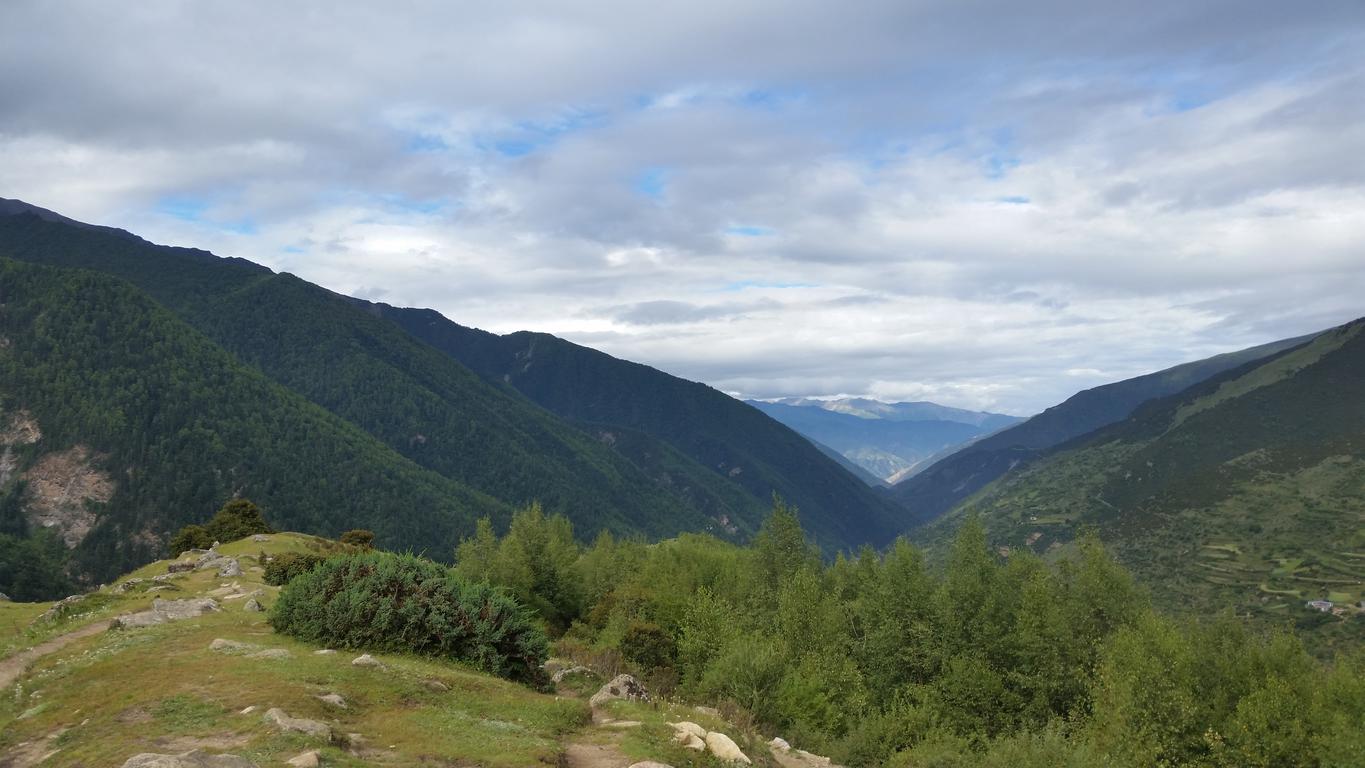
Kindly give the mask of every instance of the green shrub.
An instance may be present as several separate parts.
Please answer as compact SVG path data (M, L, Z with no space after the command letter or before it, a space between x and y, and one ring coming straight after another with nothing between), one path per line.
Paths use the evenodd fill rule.
M193 524L184 527L173 536L169 544L171 555L177 556L190 549L207 549L215 542L226 543L239 540L251 535L275 532L266 521L260 508L247 499L232 499L222 506L208 523L202 526Z
M277 631L328 646L384 652L407 652L462 660L488 672L516 680L543 685L545 676L540 666L548 656L549 644L543 631L536 625L532 613L490 585L467 583L437 563L410 555L374 552L330 558L287 583L270 614L270 623Z
M343 533L340 538L340 543L364 550L372 549L375 536L374 532L366 529L352 529Z
M632 621L626 629L619 643L619 649L624 657L647 670L673 666L677 653L676 644L671 636L659 625L641 621Z
M265 563L263 579L267 584L275 586L283 586L299 575L309 571L325 560L325 556L308 553L281 553L273 557L270 561Z

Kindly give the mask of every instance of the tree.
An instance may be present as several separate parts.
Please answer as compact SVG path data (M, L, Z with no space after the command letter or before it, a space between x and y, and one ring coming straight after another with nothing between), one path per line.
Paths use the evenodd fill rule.
M798 510L788 505L779 497L774 494L772 511L755 537L753 550L761 582L771 593L776 594L789 578L804 567L819 567L819 552L808 542L799 521Z
M339 541L343 544L365 550L372 549L375 536L374 532L366 529L352 529L342 534Z

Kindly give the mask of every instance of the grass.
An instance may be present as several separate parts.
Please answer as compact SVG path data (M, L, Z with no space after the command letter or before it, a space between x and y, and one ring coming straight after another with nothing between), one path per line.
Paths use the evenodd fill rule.
M696 723L708 731L717 730L731 737L756 767L777 768L776 764L762 736L735 727L716 717L684 704L661 702L650 703L619 701L608 704L608 712L617 719L640 721L641 727L621 730L620 749L633 761L656 761L679 768L729 768L728 764L722 762L709 753L686 749L673 740L674 730L667 723L686 720Z
M276 764L307 749L320 749L327 765L346 766L461 762L492 767L555 764L564 735L583 727L588 718L586 703L544 694L437 659L381 655L385 670L358 668L349 663L354 654L315 655L316 648L272 632L261 613L245 613L241 599L223 602L224 611L191 620L135 630L111 631L78 641L38 661L0 704L0 753L8 753L23 743L49 739L49 748L61 748L44 766L114 765L141 751L182 752L196 747L239 754L262 765ZM223 553L243 557L244 576L224 581L211 572L197 572L177 581L182 596L205 594L227 581L237 581L245 590L266 589L265 604L272 603L278 590L263 585L253 557L259 552L299 551L320 545L310 537L277 534L267 543L244 541L220 547ZM269 707L280 707L293 716L326 721L337 735L360 733L363 745L354 750L276 731L261 719ZM219 637L291 651L289 660L254 659L209 651L209 643ZM144 607L151 601L146 594L114 595L98 612L103 616ZM341 694L350 706L337 711L315 697L327 693ZM21 622L38 609L7 606L2 616ZM145 578L165 571L164 561L131 574ZM92 619L88 617L67 623L64 632ZM431 680L441 681L449 691L431 690Z

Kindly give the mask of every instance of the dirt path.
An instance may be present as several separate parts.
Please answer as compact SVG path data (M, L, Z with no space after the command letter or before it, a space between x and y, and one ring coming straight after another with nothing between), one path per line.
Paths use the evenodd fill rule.
M592 724L585 733L580 734L580 738L586 737L591 741L576 741L565 745L564 754L566 768L627 768L634 762L623 753L619 746L623 730L609 725L616 722L601 709L594 707L592 711Z
M57 651L75 641L98 634L108 629L108 621L98 621L80 629L55 637L29 649L0 660L0 689L8 687L35 661L44 656Z

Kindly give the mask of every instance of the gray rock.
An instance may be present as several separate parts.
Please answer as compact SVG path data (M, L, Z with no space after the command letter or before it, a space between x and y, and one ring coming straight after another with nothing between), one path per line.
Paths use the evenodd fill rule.
M612 700L635 700L648 701L649 697L645 688L635 677L622 673L600 688L598 692L591 697L589 704L593 707L599 707Z
M380 668L384 666L382 662L367 653L356 658L352 661L352 665L357 667Z
M307 752L302 753L287 761L287 764L296 768L317 768L321 765L320 754L317 750L312 750Z
M643 761L632 764L629 768L673 768L669 765L653 761Z
M241 576L243 572L239 562L236 558L230 558L219 567L218 576L223 577L237 577Z
M429 690L435 692L447 692L450 690L449 686L442 681L430 678L428 678L421 681L423 686Z
M11 602L11 598L3 592L0 592L0 602Z
M321 701L332 706L342 709L348 709L346 700L338 694L332 693L317 696L316 698Z
M320 649L315 651L314 650L314 655L332 655L337 653L337 651L333 649Z
M244 604L243 609L248 612L263 612L265 609L259 601L253 597Z
M158 598L153 600L153 610L165 615L171 620L192 618L221 610L219 604L211 598L191 598L176 600L166 600Z
M136 755L124 762L122 768L257 768L256 764L244 758L228 754L213 755L197 750L177 755L146 753Z
M292 658L292 653L285 649L276 648L272 648L255 652L248 655L248 658L253 659L282 660Z
M706 747L714 756L723 761L751 764L751 760L741 751L736 743L728 736L717 731L710 731L705 738Z
M228 653L242 653L259 650L260 646L254 644L220 638L212 640L209 650Z
M53 622L59 619L66 613L66 609L84 600L86 596L82 594L69 596L57 602L38 618L39 621Z
M786 753L791 751L791 745L786 740L779 737L774 737L769 743L770 748L775 752Z
M125 594L134 587L143 582L144 580L140 578L134 577L116 585L112 590L114 594Z
M579 665L568 667L556 670L551 677L553 683L558 684L571 675L586 674L590 675L595 673L590 668Z
M263 717L265 721L273 724L282 730L301 733L321 739L331 741L331 727L323 723L308 719L291 717L280 708L270 708Z
M167 565L167 575L182 573L195 570L197 564L190 562L172 562Z
M267 542L271 540L270 536L263 534L256 534L251 537L252 541L260 543Z

